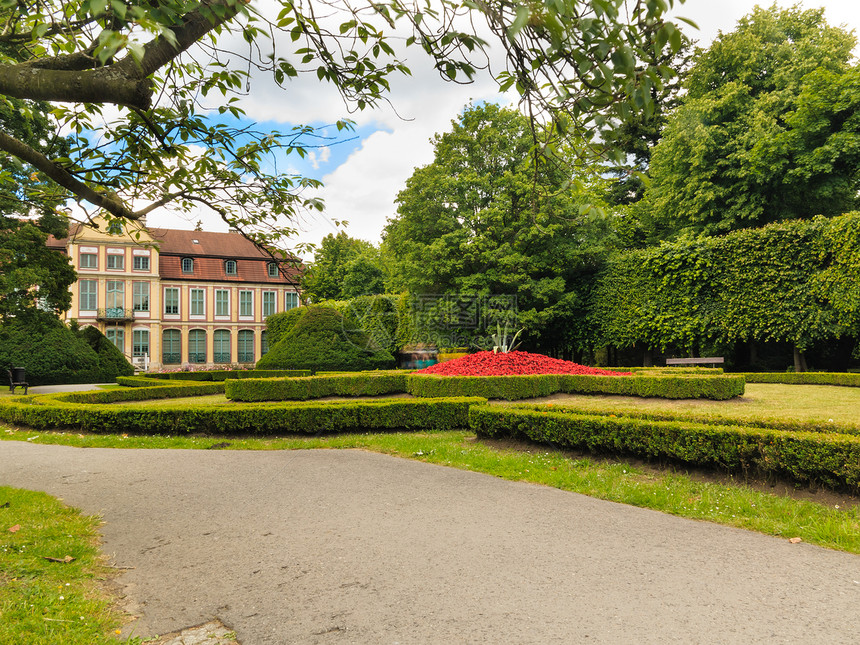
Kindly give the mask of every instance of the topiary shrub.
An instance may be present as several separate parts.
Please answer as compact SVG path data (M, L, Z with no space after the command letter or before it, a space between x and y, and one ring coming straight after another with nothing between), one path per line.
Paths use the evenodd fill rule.
M345 323L342 315L335 309L325 306L310 306L289 332L274 345L257 363L257 369L292 369L356 371L393 368L395 364L395 358L387 351L368 351L372 344L364 333L356 329L353 324Z
M270 348L275 345L292 330L295 325L307 311L308 307L297 307L287 311L274 314L266 318L266 328L268 335L268 343Z
M134 374L134 368L128 361L122 352L100 331L96 327L88 326L76 332L78 336L86 342L98 355L99 363L99 382L113 382L119 376L130 376Z
M14 320L5 322L0 328L0 368L21 367L26 369L28 382L32 386L46 384L100 382L99 355L81 338L57 319L45 316L22 321Z

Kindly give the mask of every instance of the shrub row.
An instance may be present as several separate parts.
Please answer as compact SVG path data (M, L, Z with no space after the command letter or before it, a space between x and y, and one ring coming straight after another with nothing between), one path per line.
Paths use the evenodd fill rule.
M559 375L479 376L443 376L412 374L407 381L408 393L418 397L479 396L491 399L499 399L514 400L547 396L559 391Z
M296 377L307 376L312 373L308 370L200 370L202 371L154 373L147 373L145 378L194 381L223 381L227 379L263 378L276 377Z
M0 419L6 422L40 429L67 428L96 433L170 434L174 435L193 434L222 435L251 434L312 434L377 430L447 430L467 427L469 406L487 402L481 398L429 399L407 399L334 403L302 403L231 406L191 406L179 409L121 407L105 405L73 405L44 397L36 404L9 399L0 401Z
M621 377L589 375L559 375L559 391L566 393L606 394L675 399L697 399L726 400L744 394L745 384L744 376L718 374L711 376L665 376L637 375Z
M748 383L806 384L828 385L860 387L860 374L856 373L810 372L774 372L770 373L742 373Z
M239 401L303 400L333 396L374 396L405 392L407 374L394 372L336 374L321 376L291 378L230 380L226 382L225 394L229 399Z
M567 393L608 394L676 399L703 398L715 400L725 400L743 394L745 382L742 376L717 374L712 376L641 376L551 375L464 377L449 377L413 374L407 379L408 392L418 397L471 396L511 400L546 396L559 392Z
M718 374L710 376L668 376L637 375L631 376L550 375L490 376L474 377L460 376L450 377L414 374L398 371L374 371L358 373L335 373L303 377L229 380L224 390L228 398L238 401L304 400L332 396L374 396L386 394L407 393L424 398L475 396L496 399L516 400L546 396L556 393L610 394L677 399L704 398L715 400L723 400L744 394L744 380L742 376ZM163 381L142 377L119 377L116 382L132 387L163 388ZM183 394L164 394L164 398ZM206 394L221 390L199 391ZM189 397L198 391L189 391Z
M564 413L495 406L474 406L470 411L470 427L481 436L492 437L510 436L525 437L538 442L597 452L627 453L645 458L667 458L698 466L716 467L742 473L753 471L789 478L797 482L823 484L837 489L846 488L860 491L860 437L854 435L783 431L770 429L658 421L636 418Z
M644 367L640 366L628 367L619 367L601 366L600 369L616 372L628 372L644 374L645 373L656 375L676 374L681 375L712 375L725 373L723 367L682 366L660 366Z

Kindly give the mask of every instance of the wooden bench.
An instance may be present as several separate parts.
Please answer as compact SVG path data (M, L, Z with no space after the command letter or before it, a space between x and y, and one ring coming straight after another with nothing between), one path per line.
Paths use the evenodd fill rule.
M10 391L14 394L16 387L23 387L25 391L25 395L27 394L29 385L26 381L26 374L24 368L12 368L7 370L6 369L10 385Z
M707 364L709 365L724 364L724 357L699 357L697 358L670 358L666 359L666 366L675 365L686 365Z

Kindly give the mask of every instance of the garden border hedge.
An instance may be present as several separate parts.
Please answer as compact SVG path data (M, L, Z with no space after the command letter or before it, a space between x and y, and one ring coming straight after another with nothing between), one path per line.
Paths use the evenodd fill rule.
M515 376L484 376L480 377L444 376L413 374L407 380L409 393L419 397L462 396L478 396L511 400L546 396L556 393L608 394L676 399L695 398L706 398L714 400L726 400L743 394L745 383L743 376L719 374L708 376L654 376L650 375L615 376L562 374Z
M605 394L674 399L690 399L703 398L713 400L727 400L745 393L745 379L738 375L715 374L710 376L692 376L672 375L668 376L636 375L618 377L614 376L559 374L559 391L566 393L597 394Z
M504 406L479 405L471 408L469 414L470 426L480 437L525 437L534 441L595 452L627 453L644 458L668 458L698 466L717 467L740 473L752 471L785 477L804 483L824 484L833 488L860 491L860 435L797 432L737 426L658 421L636 418L533 410Z
M0 419L8 423L30 426L37 429L68 428L95 433L232 435L239 434L314 434L376 430L448 430L468 427L468 410L471 405L486 403L486 399L471 397L443 399L406 399L328 403L246 404L239 406L190 406L176 409L127 407L96 404L84 405L57 397L17 397L0 401Z
M860 387L860 374L856 373L826 372L768 372L756 373L742 373L748 383L754 383L804 384Z
M377 373L332 374L292 378L280 378L229 380L226 383L225 394L230 400L249 402L280 400L303 400L333 396L376 396L390 394L405 393L408 374L384 371Z

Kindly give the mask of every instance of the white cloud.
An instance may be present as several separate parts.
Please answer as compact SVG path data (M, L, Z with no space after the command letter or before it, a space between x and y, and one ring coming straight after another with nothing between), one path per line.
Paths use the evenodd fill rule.
M314 169L319 169L320 165L327 163L331 155L331 149L327 146L323 146L318 150L320 151L312 150L308 152L308 158L311 164Z
M334 220L347 220L350 224L345 229L351 236L378 242L387 219L395 213L394 199L416 167L432 161L432 146L429 141L433 134L449 129L451 121L469 100L494 100L499 99L495 85L488 73L480 74L476 83L464 86L444 82L419 48L410 48L406 61L412 71L412 76L391 76L390 105L349 115L338 93L331 85L317 81L315 74L307 74L291 82L283 90L263 76L255 76L250 95L242 99L242 104L251 119L290 123L329 123L348 115L360 126L375 125L379 130L365 138L336 170L323 177L326 186L320 193L327 203L326 215L310 215L302 224L304 232L296 242L319 242L326 234L337 231ZM732 31L740 18L750 12L756 4L769 5L771 1L739 0L688 0L683 4L676 3L675 15L687 17L698 23L700 31L684 28L701 46L705 46L721 31ZM860 28L860 2L856 0L806 0L801 3L806 8L824 6L829 24ZM319 149L313 158L316 165L323 163L324 149ZM780 6L791 7L796 0L776 0Z

